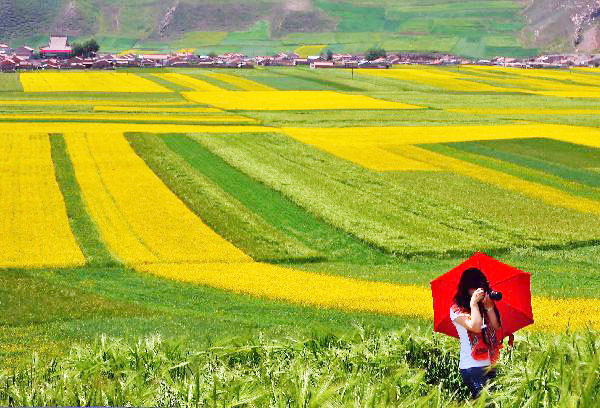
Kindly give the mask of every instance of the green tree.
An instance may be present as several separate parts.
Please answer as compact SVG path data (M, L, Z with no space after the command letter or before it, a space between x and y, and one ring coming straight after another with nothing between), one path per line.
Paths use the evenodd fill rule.
M365 57L366 57L367 60L372 61L377 59L381 57L386 57L387 55L385 49L376 47L371 47L373 48L368 49Z
M327 61L331 61L333 58L333 54L334 54L332 50L328 48L328 49L325 50L321 52L321 58L323 58L327 60Z
M73 51L72 50L73 56L90 57L94 55L99 51L100 47L98 43L95 39L90 39L82 44L78 43L74 43L72 47Z

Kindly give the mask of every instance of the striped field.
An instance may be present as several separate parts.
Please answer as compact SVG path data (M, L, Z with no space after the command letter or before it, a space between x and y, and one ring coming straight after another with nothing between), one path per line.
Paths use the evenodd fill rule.
M32 133L25 135L0 133L0 215L0 268L17 267L21 268L62 267L83 265L85 261L70 228L59 187L55 179L48 135L41 133Z
M0 325L7 329L0 336L0 358L21 362L28 348L38 348L48 355L61 354L70 344L89 341L102 333L135 337L151 333L215 339L227 335L292 335L322 328L346 334L355 323L387 329L404 325L430 330L433 312L429 282L479 250L532 274L534 324L526 330L547 337L568 330L600 329L600 125L599 76L594 70L520 70L490 67L408 67L381 70L319 70L273 67L221 70L185 68L147 72L27 72L13 78L23 89L0 92L0 291Z

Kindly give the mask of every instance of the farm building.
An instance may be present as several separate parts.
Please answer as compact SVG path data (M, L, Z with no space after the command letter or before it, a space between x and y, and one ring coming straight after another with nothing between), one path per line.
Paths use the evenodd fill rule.
M16 70L17 64L15 60L11 58L8 58L4 59L0 59L0 72L13 72Z
M22 46L20 47L19 47L14 50L14 54L20 57L29 58L33 57L34 53L34 49L30 47L26 46Z
M73 50L68 41L68 37L64 36L51 36L49 40L48 46L40 48L40 52L43 57L49 58L52 57L63 58L67 58L71 56Z

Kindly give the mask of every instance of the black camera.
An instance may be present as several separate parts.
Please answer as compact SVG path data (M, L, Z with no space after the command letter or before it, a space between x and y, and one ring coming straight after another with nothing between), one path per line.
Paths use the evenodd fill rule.
M500 301L502 298L502 293L497 291L489 291L488 294L490 298L491 299L495 301Z

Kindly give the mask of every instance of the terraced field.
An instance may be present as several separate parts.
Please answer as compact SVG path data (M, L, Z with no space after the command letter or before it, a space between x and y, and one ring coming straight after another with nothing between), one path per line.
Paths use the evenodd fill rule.
M526 331L551 336L564 330L600 329L600 221L600 99L600 71L526 71L485 67L438 68L412 67L377 71L319 71L273 68L211 72L186 69L149 75L130 73L52 73L2 74L1 78L23 85L0 93L0 235L1 303L0 359L20 363L34 346L46 355L58 355L74 342L89 342L103 332L128 338L159 332L168 338L185 332L195 344L204 336L300 333L320 328L344 334L357 322L380 328L430 326L433 312L428 282L478 250L532 273L534 324ZM49 292L54 300L40 310L40 292Z
M48 29L67 29L74 42L81 42L95 36L104 51L130 53L160 53L178 50L202 54L230 52L241 52L247 55L272 55L278 52L294 51L303 56L317 55L326 48L342 53L364 53L369 47L381 47L394 52L440 52L476 58L490 58L500 55L519 57L538 55L538 47L547 48L549 52L567 51L573 47L571 36L575 28L569 17L583 10L584 6L561 1L554 16L545 15L545 4L538 0L526 4L518 0L428 1L406 0L393 2L365 0L275 0L267 2L248 0L233 3L214 0L186 0L168 5L146 0L128 0L117 2L110 0L52 0L52 4L40 4L30 0L18 2L4 1L0 36L14 46L27 45L35 47L46 45Z

